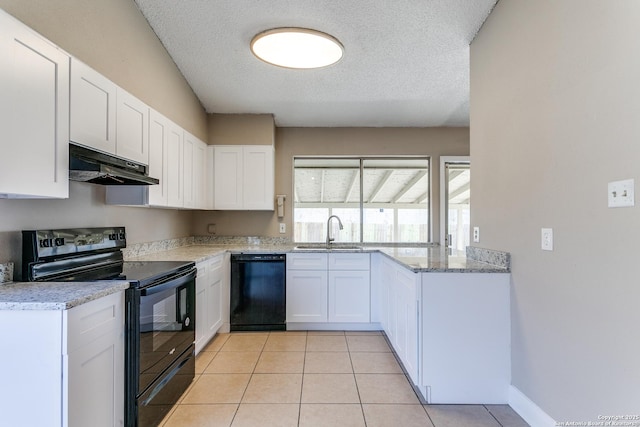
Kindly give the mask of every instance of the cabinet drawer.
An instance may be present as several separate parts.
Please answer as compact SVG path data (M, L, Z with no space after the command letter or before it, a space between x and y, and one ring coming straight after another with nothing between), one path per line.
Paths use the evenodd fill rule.
M339 253L341 254L331 253L328 258L328 266L329 270L370 270L370 253Z
M321 253L302 253L300 254L287 254L287 270L327 270L327 254Z
M67 354L89 343L107 333L124 328L124 317L123 313L124 301L124 292L120 291L65 311L65 316L67 325L66 332L67 334L66 339L67 347L65 352L63 346L63 352ZM63 327L63 333L66 331Z

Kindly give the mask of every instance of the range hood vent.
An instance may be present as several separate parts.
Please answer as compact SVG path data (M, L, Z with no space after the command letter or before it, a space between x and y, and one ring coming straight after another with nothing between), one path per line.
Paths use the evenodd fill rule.
M159 184L159 180L148 176L147 166L133 162L70 143L69 150L69 179L75 181L87 182L102 185L152 185Z

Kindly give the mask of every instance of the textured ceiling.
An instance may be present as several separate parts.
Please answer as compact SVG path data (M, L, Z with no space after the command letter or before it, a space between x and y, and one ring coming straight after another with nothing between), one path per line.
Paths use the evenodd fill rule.
M383 127L469 126L469 44L495 4L495 0L149 0L134 0L209 113L273 113L277 125L283 127ZM255 58L250 51L249 44L254 35L265 30L285 26L312 28L334 35L345 47L345 56L341 61L327 68L312 70L292 70L271 66Z

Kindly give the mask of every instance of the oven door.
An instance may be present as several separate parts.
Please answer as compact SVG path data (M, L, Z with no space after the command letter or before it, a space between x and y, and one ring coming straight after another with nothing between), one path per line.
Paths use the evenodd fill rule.
M139 370L137 394L143 393L153 381L172 365L174 361L190 347L195 340L195 269L187 274L176 278L171 278L163 282L135 291L139 293L138 326L138 354Z

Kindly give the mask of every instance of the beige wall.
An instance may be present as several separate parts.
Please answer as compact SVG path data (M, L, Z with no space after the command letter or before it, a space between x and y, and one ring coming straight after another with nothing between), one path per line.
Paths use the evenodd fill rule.
M208 114L208 144L215 145L273 145L275 137L275 126L273 116L268 114Z
M235 211L199 212L195 214L192 231L195 235L207 234L207 224L216 223L217 235L262 236L292 236L292 204L293 200L292 163L293 156L306 155L430 155L432 160L431 181L433 206L432 206L434 241L439 240L439 158L443 155L469 155L469 128L276 128L276 174L275 193L285 195L285 219L287 234L281 235L278 231L278 219L275 212L239 212Z
M207 130L206 114L179 71L146 22L132 0L0 0L0 7L132 93L194 134L206 140ZM104 187L81 183L71 183L69 200L0 200L0 262L8 260L19 261L21 245L19 229L56 228L75 226L102 226L123 225L127 227L129 242L135 243L190 235L191 212L135 208L109 207L104 205ZM0 155L7 155L8 149L3 144Z
M640 288L637 269L640 226L639 207L607 209L607 182L633 177L639 185L640 45L637 34L640 17L640 2L633 0L606 2L595 0L532 1L511 0L499 2L471 46L471 97L472 225L481 227L480 246L509 251L512 255L512 384L557 421L598 421L598 415L636 414L640 413ZM540 251L540 228L553 227L554 247L552 252Z

